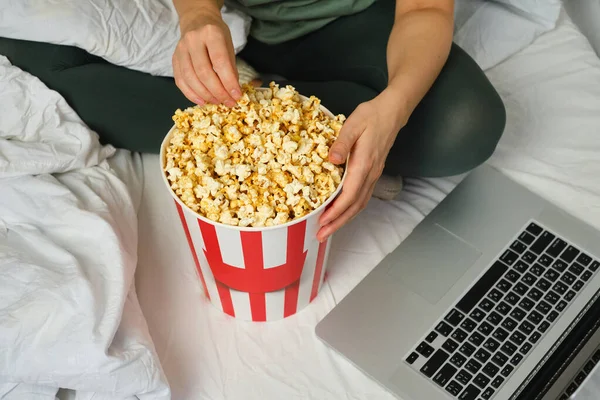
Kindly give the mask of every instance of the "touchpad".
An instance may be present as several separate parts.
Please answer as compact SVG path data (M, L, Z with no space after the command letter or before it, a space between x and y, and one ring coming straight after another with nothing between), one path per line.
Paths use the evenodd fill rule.
M477 260L482 253L478 250L437 224L420 225L403 241L401 245L388 255L389 274L403 281L409 288L432 304L436 304L448 291L454 284Z

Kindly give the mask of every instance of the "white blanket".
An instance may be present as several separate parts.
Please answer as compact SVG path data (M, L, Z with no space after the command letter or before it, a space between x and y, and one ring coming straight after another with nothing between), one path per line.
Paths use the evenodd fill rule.
M169 399L170 391L154 350L137 298L133 281L137 260L137 209L142 186L139 181L123 182L116 174L136 176L127 172L139 167L139 158L99 144L96 134L88 129L61 96L47 88L37 79L11 65L5 57L0 56L0 399L53 400L60 386L77 390L77 400L90 399Z

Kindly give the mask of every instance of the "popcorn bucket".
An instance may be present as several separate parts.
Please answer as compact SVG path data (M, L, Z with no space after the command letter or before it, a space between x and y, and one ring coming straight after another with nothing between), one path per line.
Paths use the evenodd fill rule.
M319 229L319 218L341 190L345 173L335 192L318 208L301 218L279 225L264 227L242 227L228 225L213 221L188 208L173 191L164 171L165 153L174 128L172 128L163 141L160 152L162 177L173 199L205 294L214 306L233 317L251 321L274 321L293 315L308 305L318 294L324 279L330 247L330 239L320 243L315 236ZM323 107L325 114L332 116L330 112Z

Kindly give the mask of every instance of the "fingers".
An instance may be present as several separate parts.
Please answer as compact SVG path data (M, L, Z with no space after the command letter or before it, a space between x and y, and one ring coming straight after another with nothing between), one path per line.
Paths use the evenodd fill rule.
M350 221L367 206L377 181L376 179L369 185L363 185L361 192L357 197L350 207L349 207L338 217L320 229L317 234L317 239L322 242L324 241L339 229Z
M185 52L178 52L173 58L174 75L176 84L185 96L191 101L202 106L205 102L213 103L217 101L199 80L194 71L189 53Z
M235 102L232 97L228 94L216 72L214 71L212 63L210 59L208 51L205 47L200 50L194 51L192 59L192 62L195 73L211 94L217 101L230 107L234 106Z
M229 49L227 44L223 38L221 43L217 42L213 42L208 45L208 54L212 63L213 70L215 71L228 95L234 100L238 100L241 96L241 89L239 83L239 78L235 67L235 63L229 53L233 53L233 49Z
M341 164L346 160L352 148L364 130L364 125L366 118L361 117L362 111L360 105L350 116L343 125L338 137L331 147L330 149L329 156L330 161L335 164Z

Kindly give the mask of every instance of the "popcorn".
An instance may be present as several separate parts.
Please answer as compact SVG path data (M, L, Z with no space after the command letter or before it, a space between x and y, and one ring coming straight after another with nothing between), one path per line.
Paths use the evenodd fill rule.
M306 215L322 205L340 185L344 167L327 162L330 147L338 135L345 120L343 115L328 117L320 107L320 100L314 96L303 100L292 86L280 87L272 82L268 90L258 90L248 85L244 85L244 94L233 108L211 104L176 110L173 116L175 128L165 152L166 159L164 170L174 193L191 209L210 219L227 225L261 227L283 224Z

